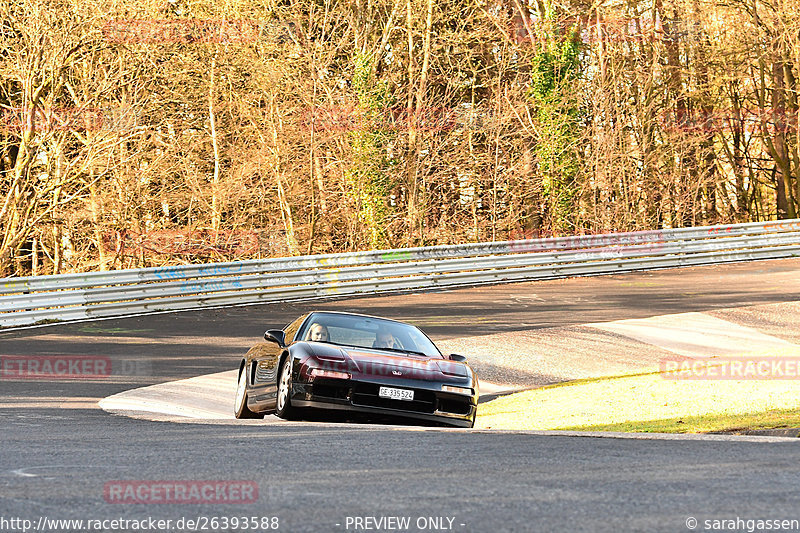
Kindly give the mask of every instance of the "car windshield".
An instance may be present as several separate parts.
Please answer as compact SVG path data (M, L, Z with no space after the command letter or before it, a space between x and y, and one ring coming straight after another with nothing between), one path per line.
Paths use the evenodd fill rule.
M311 341L363 348L372 348L414 355L441 358L441 353L422 331L413 326L399 322L364 316L329 313L313 313L306 321L301 331L298 332L297 340Z

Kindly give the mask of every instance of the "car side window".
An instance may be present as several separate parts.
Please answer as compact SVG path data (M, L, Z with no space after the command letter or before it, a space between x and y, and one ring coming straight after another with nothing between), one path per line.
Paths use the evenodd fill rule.
M284 328L285 336L285 341L287 345L291 344L294 340L294 338L298 330L304 321L307 316L302 316L294 321Z

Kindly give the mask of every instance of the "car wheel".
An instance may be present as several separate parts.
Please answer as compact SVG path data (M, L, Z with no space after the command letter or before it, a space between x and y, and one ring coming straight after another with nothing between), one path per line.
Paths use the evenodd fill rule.
M237 419L249 419L262 418L262 416L250 410L247 405L247 392L246 388L247 382L247 369L245 366L240 373L236 393L234 414Z
M291 397L292 382L291 378L292 366L292 359L289 355L285 360L278 378L278 383L276 415L287 420L293 419L297 411L291 405Z

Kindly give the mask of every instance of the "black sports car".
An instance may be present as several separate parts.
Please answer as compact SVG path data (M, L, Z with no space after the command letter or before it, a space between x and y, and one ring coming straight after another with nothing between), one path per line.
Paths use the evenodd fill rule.
M305 408L329 409L405 417L463 427L473 427L478 399L478 380L462 355L443 356L430 339L418 328L398 321L356 314L324 311L303 315L281 330L268 330L264 336L267 341L253 346L241 360L235 404L236 418L259 418L273 412L285 419L297 418Z

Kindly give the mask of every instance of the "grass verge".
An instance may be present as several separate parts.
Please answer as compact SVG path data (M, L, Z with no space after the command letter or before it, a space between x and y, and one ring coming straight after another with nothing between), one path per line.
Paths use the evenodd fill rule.
M667 419L599 425L577 426L562 428L566 430L581 431L643 432L679 433L739 432L748 430L767 429L794 428L800 427L800 410L788 409L790 410L770 410L758 413L751 413L724 415L710 415L687 417L675 417Z
M800 379L754 379L742 380L720 379L677 379L669 373L654 373L598 378L564 383L518 393L496 399L481 406L475 427L502 429L560 430L693 433L793 427L800 427ZM800 349L789 348L768 353L746 354L738 357L767 358L785 358L796 362L800 356ZM710 362L709 368L718 363Z

